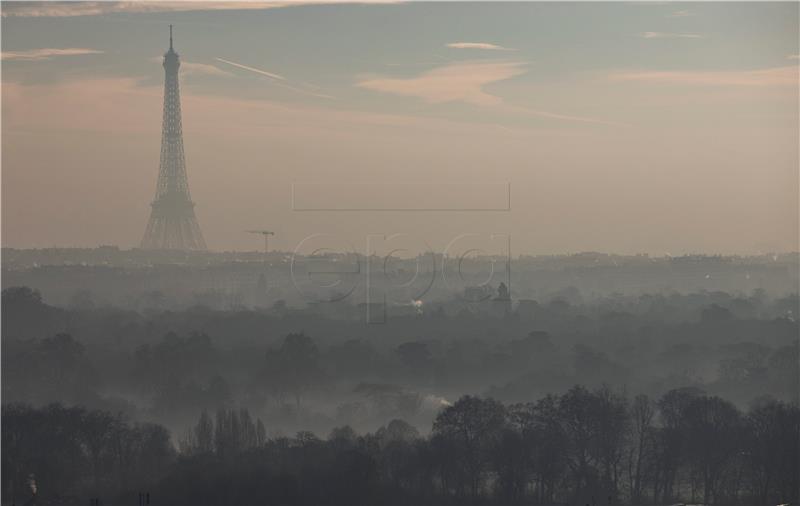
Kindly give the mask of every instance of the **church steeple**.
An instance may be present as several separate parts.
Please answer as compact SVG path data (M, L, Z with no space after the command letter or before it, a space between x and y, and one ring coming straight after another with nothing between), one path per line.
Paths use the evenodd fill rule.
M169 26L170 35L169 40L169 47L170 51L173 51L173 37L172 32L173 26L171 23Z

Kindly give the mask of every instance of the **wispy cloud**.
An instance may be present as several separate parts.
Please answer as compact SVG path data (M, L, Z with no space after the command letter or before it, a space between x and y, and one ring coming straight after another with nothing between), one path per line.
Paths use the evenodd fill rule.
M501 97L486 92L484 86L504 80L526 73L527 62L461 62L440 67L411 78L400 78L378 77L361 80L355 85L362 88L385 93L418 98L430 103L460 102L483 107L489 107L498 112L509 116L526 117L534 116L563 121L621 126L621 124L599 119L559 113L505 103Z
M610 75L612 81L643 82L657 84L715 86L797 86L799 81L798 67L794 66L781 67L752 70L730 71L661 71L627 72Z
M629 127L629 124L596 118L559 113L526 107L512 106L505 106L508 112L512 113L529 115L564 121L592 124L621 127Z
M489 50L512 51L517 49L505 47L498 45L490 43L482 42L454 42L446 44L446 47L458 49L474 49Z
M688 10L677 10L679 11L675 11L668 16L669 17L677 18L678 17L688 17L694 15Z
M48 60L56 57L65 56L73 56L95 54L101 54L103 51L85 48L44 48L21 51L6 51L2 52L2 60L34 61L41 60Z
M687 33L676 33L662 32L648 31L646 32L641 32L639 36L646 39L694 39L703 38L703 36L699 34Z
M234 1L166 1L147 0L138 2L130 1L90 1L86 2L68 1L16 2L3 2L2 17L62 17L89 16L119 13L141 13L183 11L263 9L289 7L298 5L343 3L339 0L318 0ZM353 3L393 3L397 0L361 0Z
M430 103L463 102L475 105L491 105L501 103L500 98L485 91L484 87L489 84L508 79L526 72L524 62L477 62L475 63L455 63L424 72L416 77L408 78L378 77L361 80L355 85L365 89L386 93L420 98Z
M300 83L297 85L291 84L284 76L257 68L217 57L216 60L234 67L264 76L270 78L270 82L277 86L291 90L295 92L320 98L333 99L333 96L317 92L319 87L309 83Z

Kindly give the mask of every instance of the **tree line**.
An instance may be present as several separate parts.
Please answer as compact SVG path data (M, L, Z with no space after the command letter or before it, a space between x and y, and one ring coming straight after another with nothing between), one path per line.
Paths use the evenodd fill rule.
M11 404L3 407L3 500L21 499L30 494L30 479L35 475L39 496L51 498L107 497L120 504L135 504L138 491L152 492L153 504L189 505L266 504L571 504L584 505L661 504L685 501L706 504L770 504L797 503L800 484L799 455L800 407L768 398L756 401L746 413L724 399L690 388L672 390L656 400L643 395L631 398L606 386L591 390L578 385L561 395L548 395L535 402L505 405L491 398L464 396L438 414L428 435L422 435L404 420L394 420L373 432L360 435L346 425L335 429L324 440L305 430L292 437L268 435L266 426L246 410L220 409L216 413L202 412L194 427L181 436L175 450L165 429L157 425L134 424L104 412L55 405L39 408Z
M433 413L406 402L392 413L385 413L388 403L372 389L357 389L361 383L380 384L413 394L442 396L452 401L465 392L486 395L507 403L522 402L578 384L594 387L604 383L657 397L677 387L694 386L742 405L765 393L786 401L798 399L798 323L794 317L771 318L774 313L799 314L796 295L780 301L755 293L745 299L734 294L644 295L626 300L607 299L582 305L559 300L520 303L515 312L502 320L469 313L451 317L432 314L392 320L390 325L373 325L318 317L311 311L281 315L267 311L216 311L200 308L175 312L140 314L111 307L63 309L45 304L40 293L26 287L2 290L2 393L4 401L43 405L55 401L155 420L174 429L188 425L203 408L212 411L222 406L243 406L261 414L271 427L294 431L298 424L324 434L335 426L349 424L363 432L390 418L402 418L424 428L432 422Z
M89 497L118 497L126 491L144 490L164 477L174 464L177 453L173 447L169 431L157 424L129 422L121 416L98 410L88 410L82 407L65 407L56 403L38 409L23 404L7 404L2 407L2 490L4 504L35 504L37 496L56 504L87 504Z

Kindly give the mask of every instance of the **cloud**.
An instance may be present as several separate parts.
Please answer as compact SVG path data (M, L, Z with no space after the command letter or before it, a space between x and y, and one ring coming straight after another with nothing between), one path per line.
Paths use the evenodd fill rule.
M2 52L2 60L32 61L47 60L61 56L71 56L95 54L102 54L103 51L85 48L44 48L21 51L6 51Z
M679 17L686 17L694 15L688 10L677 10L679 11L675 11L668 16L671 17L676 18Z
M703 36L698 34L686 33L679 33L657 32L649 31L640 33L639 36L646 39L681 39L679 38L694 39L703 38Z
M800 54L791 54L786 56L787 59L798 60L800 60Z
M797 86L799 81L798 66L787 66L766 69L731 71L654 71L618 73L610 76L612 81L643 82L657 84L691 85L704 86Z
M494 44L482 42L454 42L446 44L446 47L458 49L474 49L491 50L512 51L517 50L513 48L509 48Z
M62 17L89 16L119 13L139 13L218 10L238 10L279 8L300 5L341 3L341 0L313 0L239 1L163 1L148 0L139 2L123 1L91 1L87 2L65 1L19 2L3 2L2 17ZM396 0L362 0L354 3L394 3Z
M483 106L500 104L502 99L483 90L486 85L511 78L526 72L524 62L484 62L451 64L428 71L416 77L408 78L376 77L359 81L355 86L375 91L398 95L416 97L430 103L461 102Z
M431 139L440 134L483 135L490 131L503 138L511 134L525 139L535 131L518 125L510 126L497 123L475 123L438 118L414 116L405 113L373 112L306 103L273 101L269 99L232 97L199 93L195 90L185 90L182 94L184 121L184 131L187 135L202 134L212 138L224 137L234 143L246 139L257 139L257 145L263 147L265 137L304 143L312 136L324 143L348 137L354 142L363 142L365 138L373 139L387 132L393 139L399 127L413 133L423 133L423 138ZM159 85L143 85L142 77L70 79L54 83L28 84L10 81L3 82L3 133L28 132L44 132L48 134L77 131L122 134L151 134L159 131L163 100L163 88ZM118 118L109 131L108 118Z
M484 107L492 107L495 111L509 116L526 117L532 116L564 121L615 126L626 126L619 123L593 118L559 113L504 103L502 98L488 93L483 89L486 85L508 79L526 73L526 62L463 62L454 63L428 71L412 78L395 78L381 77L361 80L355 84L359 87L385 93L419 98L429 103L461 102Z

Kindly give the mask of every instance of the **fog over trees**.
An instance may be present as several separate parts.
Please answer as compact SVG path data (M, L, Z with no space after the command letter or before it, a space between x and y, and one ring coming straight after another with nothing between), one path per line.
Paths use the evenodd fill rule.
M214 297L191 285L163 292L137 282L159 270L180 269L190 278L217 267L206 264L118 266L111 276L107 266L86 262L78 276L68 268L4 264L2 303L3 502L25 503L33 497L40 503L81 504L98 497L106 504L138 504L140 495L154 504L591 504L777 504L798 502L798 401L798 294L773 281L774 268L791 278L797 271L775 259L692 258L672 260L673 267L702 273L715 266L714 276L646 290L603 290L597 281L612 267L594 257L544 259L510 283L500 278L483 285L440 288L413 305L390 302L380 313L386 321L369 323L364 302L320 289L317 298L303 303L256 277ZM620 258L619 275L656 279L665 265ZM257 256L242 269L264 273ZM65 296L49 297L47 288L59 283ZM714 282L732 285L728 290L710 289ZM585 273L576 284L574 263ZM265 290L256 298L250 290L260 284ZM590 280L598 290L577 287ZM550 288L531 284L538 277ZM749 286L752 279L770 289Z

